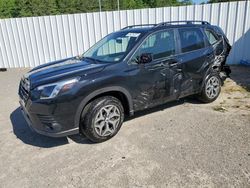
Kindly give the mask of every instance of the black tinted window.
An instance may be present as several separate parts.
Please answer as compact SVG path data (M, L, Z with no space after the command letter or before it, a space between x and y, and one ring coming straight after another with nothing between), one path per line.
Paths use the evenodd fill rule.
M137 62L139 58L140 55L145 53L149 53L152 55L153 59L158 59L166 57L175 54L175 46L174 31L172 30L166 30L168 31L164 31L158 32L149 36L143 43L139 48L135 54L132 60L132 62Z
M207 37L210 44L213 44L217 42L218 41L218 37L211 31L209 30L205 30L205 33Z
M180 36L181 42L181 46L182 52L187 52L203 48L205 47L205 44L203 39L203 35L200 29L198 28L182 28L184 29L179 29Z

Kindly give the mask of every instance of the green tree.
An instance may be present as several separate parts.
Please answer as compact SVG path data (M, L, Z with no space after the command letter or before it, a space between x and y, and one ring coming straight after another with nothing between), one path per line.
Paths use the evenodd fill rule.
M0 18L7 18L12 17L12 14L13 16L15 9L14 11L15 7L15 0L0 0Z
M57 0L57 3L58 11L63 14L70 14L74 12L75 6L74 8L75 0Z
M144 0L144 3L148 5L148 6L152 8L157 7L172 6L177 6L182 4L182 2L180 2L177 0Z
M57 10L57 5L55 0L19 0L17 1L16 2L15 11L14 16L21 17L35 16L52 15L59 13Z
M89 12L98 11L99 9L99 5L97 0L93 1L89 0L56 0L57 5L57 9L59 13L64 14L71 14L76 13Z
M20 17L39 16L59 14L68 14L88 12L99 11L99 4L98 0L0 0L0 18ZM152 8L156 7L167 6L175 6L187 4L192 4L191 0L183 0L183 2L179 2L179 0L120 0L120 10L127 9L134 9L148 7ZM101 0L102 6L102 10L105 11L117 10L117 0ZM214 2L224 1L226 0L210 0Z
M73 5L75 8L75 13L80 13L87 12L92 9L94 10L95 8L93 6L93 1L90 1L90 2L87 0L75 0Z
M148 7L143 1L144 0L126 0L122 1L121 5L121 9L132 9Z

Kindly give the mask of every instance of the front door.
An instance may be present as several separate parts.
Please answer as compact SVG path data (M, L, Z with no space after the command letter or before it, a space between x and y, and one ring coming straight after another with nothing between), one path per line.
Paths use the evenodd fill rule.
M174 66L177 62L175 54L176 54L175 33L173 29L167 29L169 30L159 31L148 36L137 50L135 54L132 57L129 67L130 71L129 82L129 86L132 91L132 96L135 110L139 110L147 108L156 105L165 101L173 96L174 89L173 86L173 77L175 70ZM139 60L142 54L151 54L152 60L153 61L143 64Z

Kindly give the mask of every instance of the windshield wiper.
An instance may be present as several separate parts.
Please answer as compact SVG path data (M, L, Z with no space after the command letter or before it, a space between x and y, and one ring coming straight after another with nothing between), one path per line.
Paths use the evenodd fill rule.
M82 60L86 59L94 62L97 63L96 59L89 57L83 57L81 58Z

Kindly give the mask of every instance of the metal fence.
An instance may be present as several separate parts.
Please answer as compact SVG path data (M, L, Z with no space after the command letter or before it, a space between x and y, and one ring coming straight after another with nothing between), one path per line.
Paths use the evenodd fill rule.
M246 60L250 59L250 1L242 1L240 2L219 3L213 4L184 6L178 7L168 7L130 10L77 14L36 17L22 18L4 19L0 20L0 67L12 68L13 67L33 67L48 62L80 54L87 50L88 48L107 34L120 29L126 26L136 24L157 23L165 21L186 20L203 20L219 26L224 30L233 47L227 62L229 64L237 64L242 60Z

